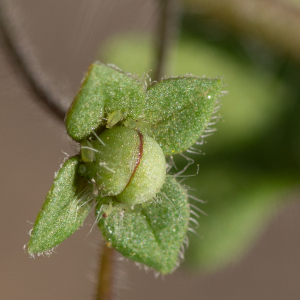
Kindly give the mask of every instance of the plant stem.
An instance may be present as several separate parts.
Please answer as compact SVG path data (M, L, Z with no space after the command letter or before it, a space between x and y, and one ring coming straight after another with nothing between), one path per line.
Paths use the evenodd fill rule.
M157 34L154 76L153 80L160 80L165 72L168 61L169 52L177 32L179 16L179 0L159 0L160 14L158 25ZM113 276L115 271L113 258L114 254L114 250L107 247L104 243L103 247L100 266L96 300L113 300L114 293L113 284Z
M22 31L18 21L19 17L16 15L16 11L8 5L6 5L2 2L0 6L0 28L7 51L10 56L12 63L17 67L18 71L27 82L29 87L37 97L40 103L43 103L46 108L56 117L61 121L63 121L67 110L67 108L64 104L63 98L57 90L48 79L45 73L41 69L26 37Z
M159 7L160 11L157 29L156 46L155 54L154 73L153 80L159 81L166 73L166 68L172 44L177 33L179 17L179 0L159 0Z
M114 264L114 249L112 248L106 247L108 246L104 243L103 242L101 257L100 261L99 279L98 283L96 300L113 300L114 293L114 270L115 272Z

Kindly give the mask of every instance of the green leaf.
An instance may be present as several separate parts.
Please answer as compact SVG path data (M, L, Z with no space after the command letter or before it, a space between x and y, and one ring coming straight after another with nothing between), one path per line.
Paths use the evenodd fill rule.
M28 251L30 254L43 252L51 249L60 243L76 231L82 224L92 207L91 195L86 180L77 174L77 169L80 162L80 156L76 156L69 159L64 164L58 172L54 180L53 184L39 213L33 228L28 246Z
M147 104L149 108L144 114L144 117L151 125L154 137L163 150L166 155L171 155L179 153L188 149L199 139L208 125L215 108L216 101L220 95L222 87L222 81L219 79L215 79L192 77L184 78L170 78L150 86L147 92Z
M123 255L130 259L155 269L163 274L171 273L178 264L178 258L181 246L187 231L189 219L189 208L186 191L179 185L173 177L167 177L166 181L160 192L154 201L146 206L141 206L140 210L136 209L132 211L131 209L125 210L119 205L113 206L111 209L108 205L102 204L101 209L97 208L98 216L102 216L103 212L108 212L105 217L100 218L98 224L101 231L109 244Z
M92 134L92 130L100 128L106 124L107 115L115 111L122 111L125 115L134 119L138 118L143 113L145 102L145 92L142 84L136 79L128 74L123 73L120 69L110 65L106 65L99 63L93 63L90 67L78 93L69 110L66 119L66 125L68 133L73 140L81 141Z

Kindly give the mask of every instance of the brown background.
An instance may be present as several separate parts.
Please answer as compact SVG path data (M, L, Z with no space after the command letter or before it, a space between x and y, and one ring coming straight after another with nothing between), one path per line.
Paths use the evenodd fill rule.
M1 143L0 163L1 167L0 192L1 197L0 226L0 299L45 300L71 299L75 300L92 299L94 284L94 276L97 270L98 252L101 236L96 227L88 236L93 219L92 215L85 223L85 226L56 249L57 253L48 258L31 259L21 248L28 242L28 233L52 182L54 174L64 157L63 150L73 156L75 147L67 136L63 125L50 115L37 103L34 95L28 91L26 84L10 60L7 52L0 47L0 121ZM300 203L296 201L274 219L260 240L242 261L219 272L212 275L191 274L187 270L180 268L173 275L155 279L153 274L140 271L132 262L121 262L119 275L120 299L197 299L210 300L214 299L263 300L300 299L300 217ZM72 98L89 63L93 61L99 46L110 35L132 29L153 30L157 9L155 1L127 0L26 0L12 0L6 1L19 15L18 20L22 25L22 34L30 43L42 68L58 85L58 89Z

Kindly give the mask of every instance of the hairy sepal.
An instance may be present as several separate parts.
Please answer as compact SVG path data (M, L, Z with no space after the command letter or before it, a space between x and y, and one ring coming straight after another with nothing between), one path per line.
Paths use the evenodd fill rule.
M153 84L148 87L146 96L149 109L145 111L143 116L150 125L155 139L162 148L166 155L173 155L184 151L191 147L199 138L203 133L208 124L215 109L215 105L217 100L220 95L222 88L222 81L218 79L191 77L184 77L180 78L169 78Z
M91 65L84 79L80 89L73 102L67 114L65 122L69 136L76 141L81 141L92 134L92 130L98 130L102 127L105 128L106 122L105 118L111 113L118 111L122 112L127 116L136 119L142 114L145 104L145 92L142 83L132 76L123 72L112 65L107 65L97 62Z
M98 225L102 233L108 244L114 248L127 258L152 268L163 274L167 274L173 271L177 267L180 248L187 231L189 218L189 208L186 191L179 185L173 177L167 177L165 182L160 192L152 202L141 205L139 210L136 205L133 210L117 204L111 208L109 205L99 203L97 210L99 220Z
M77 174L77 169L81 159L79 156L74 156L67 160L58 172L55 178L52 186L38 215L32 230L30 240L28 246L28 251L30 254L37 253L42 253L51 249L56 246L76 231L80 227L90 211L92 206L91 195L88 190L88 186L86 180Z

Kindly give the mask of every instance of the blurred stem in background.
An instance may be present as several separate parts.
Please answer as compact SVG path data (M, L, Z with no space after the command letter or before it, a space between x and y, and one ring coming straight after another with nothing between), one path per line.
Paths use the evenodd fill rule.
M186 7L190 12L208 15L220 21L231 27L231 29L242 35L248 34L267 42L278 50L293 57L295 59L300 61L300 10L293 1L267 0L184 0Z
M12 64L16 67L17 71L23 78L26 83L28 88L36 97L39 103L51 113L54 117L63 122L70 101L65 101L64 97L40 67L34 51L31 46L26 36L22 32L18 14L12 5L7 5L3 0L0 4L0 30L2 34L4 42L4 46L8 52L8 56L11 60Z
M153 64L154 69L153 72L153 80L160 81L166 73L168 61L169 61L170 51L178 35L179 24L180 20L180 12L181 6L179 0L159 0L159 10L160 10L158 23L156 31L155 50L154 56L155 60Z

